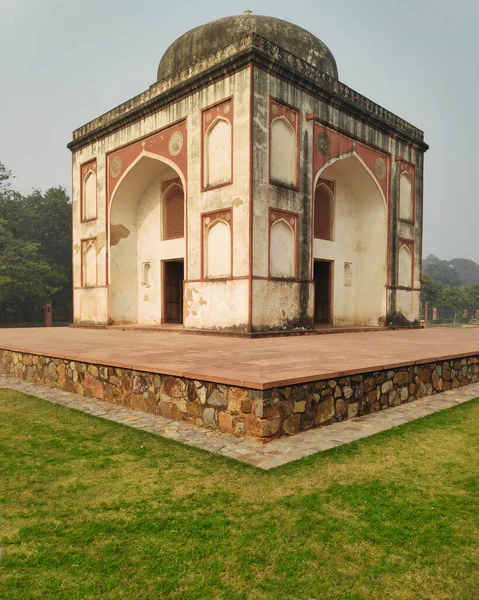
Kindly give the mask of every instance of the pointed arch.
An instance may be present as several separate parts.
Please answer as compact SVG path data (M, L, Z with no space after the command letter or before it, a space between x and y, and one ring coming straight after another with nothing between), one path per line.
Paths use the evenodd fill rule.
M97 218L97 177L95 172L90 169L83 178L82 185L81 212L81 220L84 221L93 220Z
M231 183L232 179L232 127L230 121L223 117L218 116L210 126L206 132L204 140L204 184L206 188Z
M184 237L185 233L185 212L184 191L181 185L174 183L167 188L163 194L162 211L163 215L163 239L168 240L180 238Z
M178 188L171 187L170 193L177 189L184 190L185 177L174 162L157 154L143 151L127 168L115 186L110 199L108 218L108 252L109 318L114 323L144 323L159 324L165 317L165 310L162 295L165 289L164 278L162 271L162 261L184 261L185 251L185 238L164 240L162 234L162 214L163 184L174 180L178 181ZM149 264L148 287L145 292L144 280L142 271L145 264ZM183 191L182 200L183 215L186 211ZM183 216L180 225L185 225Z
M333 225L334 203L334 196L332 191L325 183L321 183L315 188L314 201L314 237L317 239L321 239L330 241L333 240Z
M377 179L358 154L354 150L331 160L322 167L315 176L315 189L320 178L334 182L335 238L337 242L313 238L313 259L334 261L337 268L333 268L333 278L331 294L334 299L333 324L344 325L377 325L384 322L387 310L388 256L389 235L388 230L388 207L385 195ZM344 273L342 266L348 264ZM349 272L355 275L350 277Z
M186 190L186 178L175 162L165 156L143 150L129 165L117 180L114 187L110 192L110 196L108 206L110 212L113 200L121 185L133 169L145 159L151 159L159 163L163 163L175 171L176 174L180 179L184 190Z
M362 166L367 172L370 176L374 182L383 200L384 206L387 207L387 200L382 189L380 184L377 178L361 157L356 151L351 151L353 152L348 152L334 158L333 158L327 162L319 169L314 178L314 189L315 189L319 178L322 177L324 172L330 167L336 163L351 157L354 157Z
M270 276L278 278L294 278L296 271L295 233L292 226L283 218L280 218L271 225L270 232Z
M97 286L97 261L96 238L81 240L81 275L82 287L93 287Z
M205 249L206 259L205 264L206 278L227 278L231 277L231 230L229 223L222 219L216 219L206 228L205 243Z
M294 188L297 184L297 138L295 130L289 122L284 116L280 116L271 121L270 130L270 182Z
M414 221L413 208L414 204L413 197L413 185L411 177L407 172L403 172L400 177L399 192L399 216L400 220L410 221Z
M412 250L409 244L402 243L400 246L398 254L398 287L405 287L409 288L413 286L413 257Z

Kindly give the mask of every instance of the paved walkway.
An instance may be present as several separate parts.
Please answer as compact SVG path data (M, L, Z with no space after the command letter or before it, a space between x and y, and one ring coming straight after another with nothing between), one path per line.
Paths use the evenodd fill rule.
M436 329L389 331L252 339L197 335L170 332L166 333L65 328L0 329L0 348L65 359L189 378L252 388L258 390L367 372L479 354L479 329Z
M418 400L382 411L276 440L264 445L254 440L238 438L222 432L209 430L190 424L169 420L164 418L58 390L40 387L12 378L0 376L0 388L7 388L30 394L48 401L81 411L211 452L216 453L268 470L325 450L355 441L374 434L463 403L479 396L479 384L474 384Z

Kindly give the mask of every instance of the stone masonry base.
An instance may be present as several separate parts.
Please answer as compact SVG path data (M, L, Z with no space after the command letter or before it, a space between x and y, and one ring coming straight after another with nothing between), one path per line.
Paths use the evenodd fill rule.
M322 380L263 390L233 386L159 374L4 350L0 350L0 373L39 385L62 390L174 419L228 432L238 436L250 436L264 441L382 410L426 396L478 382L479 378L479 356L469 357L362 373L329 380Z

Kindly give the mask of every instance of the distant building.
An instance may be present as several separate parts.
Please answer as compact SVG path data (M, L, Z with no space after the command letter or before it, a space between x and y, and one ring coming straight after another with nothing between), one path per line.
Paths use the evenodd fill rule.
M423 155L427 148L421 131L339 82L335 59L327 47L312 34L294 24L249 13L217 20L185 33L167 49L160 62L156 82L144 92L75 131L69 147L73 151L74 322L86 324L145 324L182 323L185 329L253 333L310 330L318 323L347 326L416 325L419 320L422 225ZM400 62L391 66L391 77L405 77Z

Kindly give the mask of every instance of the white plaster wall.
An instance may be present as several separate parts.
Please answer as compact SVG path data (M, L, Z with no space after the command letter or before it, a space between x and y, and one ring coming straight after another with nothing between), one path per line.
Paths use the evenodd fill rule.
M73 295L74 305L77 312L77 318L78 322L89 323L97 323L98 315L106 314L108 306L108 289L104 287L102 288L93 288L75 289Z
M412 277L412 264L413 258L410 249L405 246L401 246L399 250L398 263L398 285L405 287L411 287Z
M283 183L290 186L296 185L296 161L297 145L295 133L293 129L284 118L278 118L271 122L271 142L270 165L270 174L272 180Z
M403 174L400 178L400 206L399 213L401 219L412 220L413 214L412 189L412 184L410 179L407 175Z
M248 322L248 299L249 283L247 279L238 280L208 281L190 283L185 291L184 302L184 324L186 328L197 329L208 329L212 330L228 328L235 328L240 331L246 331Z
M107 238L105 214L105 191L104 176L105 162L101 152L101 145L98 141L73 154L72 163L72 216L73 220L72 235L73 286L74 322L107 323L108 319L107 285L107 268L106 261L107 251L106 242ZM82 199L80 194L81 184L81 164L97 157L97 220L81 223L81 207ZM97 288L81 288L81 239L96 238L97 266Z
M335 305L340 302L343 317L348 322L355 319L350 309L352 294L358 274L358 262L346 257L350 254L347 238L343 240L345 252L326 242L313 241L304 226L304 220L309 218L308 211L312 198L311 175L312 149L316 142L313 138L313 121L305 120L308 113L316 115L322 122L327 123L355 139L382 150L392 156L400 156L417 166L417 180L418 200L415 206L415 224L398 222L396 215L391 214L391 227L396 227L400 237L415 240L414 274L415 286L419 288L421 256L422 218L421 186L422 168L422 155L414 148L345 113L310 94L306 93L263 71L254 69L254 131L255 143L254 166L254 193L253 274L266 277L268 266L265 244L267 237L267 224L266 213L268 206L299 212L299 256L300 278L312 277L311 253L307 254L308 246L314 245L314 256L328 257L335 261L334 269L338 281L343 279L344 262L353 261L353 288L339 290L336 284L334 289ZM268 104L270 96L299 110L300 140L300 192L268 185ZM398 164L393 159L391 178L395 177ZM386 313L386 300L381 300L381 316ZM389 253L386 257L386 263L397 259ZM367 312L368 292L361 294L365 301ZM386 241L380 250L386 252ZM395 311L397 307L391 305L388 309ZM372 235L373 244L377 237ZM381 298L385 298L386 294L381 293ZM377 323L377 314L374 319Z
M321 173L322 177L336 181L336 196L333 205L333 241L314 239L313 246L314 258L326 259L334 261L333 274L333 295L332 304L333 324L338 325L378 325L378 319L386 317L386 279L387 231L386 206L377 185L365 168L354 155L335 162ZM352 286L344 286L344 266L345 262L352 263Z
M313 291L311 286L302 286L303 292L299 283L295 282L275 280L270 281L264 280L253 280L253 328L256 330L268 329L275 330L290 329L298 326L297 320L299 315L298 307L303 303L307 307L312 306L313 298ZM305 294L304 299L300 294Z
M221 277L225 278L231 276L231 231L229 225L221 221L217 221L207 230L205 247L206 253L206 273L207 277Z
M411 322L419 319L420 311L420 291L418 290L412 291L411 290L401 290L397 290L397 301L398 311Z
M247 277L249 268L249 195L250 113L249 109L250 73L248 68L194 93L182 100L73 153L73 272L75 292L74 311L75 322L81 321L80 300L85 291L80 288L81 272L80 239L97 236L99 286L108 285L107 273L111 272L111 265L107 264L106 240L107 236L105 174L105 159L106 153L159 130L187 116L188 129L187 152L188 185L186 190L188 238L188 248L180 252L181 242L174 240L162 246L162 259L186 255L185 270L194 287L201 276L201 213L233 206L233 275L237 277ZM201 110L230 96L234 99L233 157L233 183L213 190L201 192ZM80 165L97 157L98 205L98 219L88 223L80 223ZM106 303L98 302L95 322L104 323L110 318L133 318L138 312L138 289L135 293L136 301L127 293L128 298L121 299L122 291L113 282L110 292L120 300L121 309L109 316ZM221 305L221 282L211 282L203 291L211 311L211 319L222 323L225 317L214 308L215 304ZM131 256L135 254L136 223L131 216L132 232L129 237L131 246L123 238L119 245L122 249L118 254L119 263L124 258L126 272L131 268ZM229 308L228 320L243 320L245 308L234 303ZM152 311L141 308L142 318L151 320ZM192 326L201 327L201 320L191 315L190 322ZM89 296L103 293L97 287L96 291L88 290ZM218 302L214 301L218 290ZM185 283L186 291L190 284ZM141 195L147 190L141 190Z
M227 120L219 119L208 129L205 142L206 153L205 160L205 181L208 186L213 186L231 181L231 137L232 133L230 124Z
M294 278L295 274L296 248L294 233L291 227L282 220L280 220L271 225L270 236L270 273L272 277L277 277Z
M84 218L87 219L94 218L96 211L96 196L97 180L96 176L93 172L89 172L85 178L84 185Z

